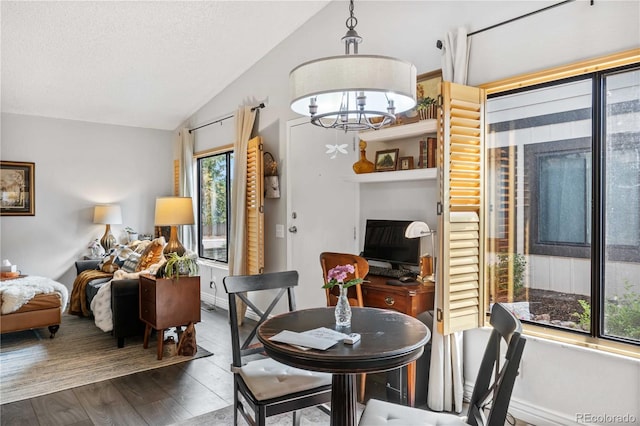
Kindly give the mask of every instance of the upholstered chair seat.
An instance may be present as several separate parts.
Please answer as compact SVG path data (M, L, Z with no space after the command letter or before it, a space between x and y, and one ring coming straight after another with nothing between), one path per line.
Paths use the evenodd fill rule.
M331 374L308 371L288 366L269 358L254 360L239 368L238 371L246 384L252 392L256 399L261 401L315 388L326 385L330 385L332 378Z
M461 417L434 412L391 403L374 399L370 399L367 404L360 421L360 425L375 426L453 426L464 425L468 426L466 422L466 417Z

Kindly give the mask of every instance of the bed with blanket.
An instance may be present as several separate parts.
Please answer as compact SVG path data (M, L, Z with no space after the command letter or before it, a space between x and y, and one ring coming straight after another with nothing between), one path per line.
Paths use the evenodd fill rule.
M64 285L46 277L27 276L14 279L0 281L1 308L0 313L0 332L5 333L45 327L49 329L51 339L55 336L61 322L61 316L68 302L68 290Z

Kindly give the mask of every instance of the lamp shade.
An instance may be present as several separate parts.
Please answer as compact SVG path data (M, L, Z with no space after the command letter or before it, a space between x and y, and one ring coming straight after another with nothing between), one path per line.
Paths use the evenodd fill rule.
M363 96L366 101L362 111L371 118L381 115L377 112L386 112L391 99L395 108L395 113L401 113L414 107L416 103L416 67L411 63L390 57L374 55L343 55L341 56L327 57L302 64L292 70L289 76L291 105L292 110L302 115L312 115L309 108L312 103L316 109L313 114L329 122L344 114L344 109L357 110L356 101L359 96ZM345 99L353 105L345 105ZM356 116L344 117L350 119Z
M94 208L94 213L93 222L99 224L122 224L122 216L121 209L120 205L96 205Z
M160 197L156 199L155 216L155 226L165 226L188 225L194 224L194 215L192 201L192 197Z
M414 221L406 228L405 235L406 238L417 238L433 234L429 227L425 222L419 221Z

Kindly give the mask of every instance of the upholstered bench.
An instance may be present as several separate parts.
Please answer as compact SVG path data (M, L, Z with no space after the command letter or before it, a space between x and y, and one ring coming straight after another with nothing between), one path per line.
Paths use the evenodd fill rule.
M48 327L50 334L50 339L54 337L61 323L61 316L68 299L68 292L65 286L48 278L33 276L28 276L9 280L3 280L0 284L0 288L2 295L2 306L0 320L0 333L20 331Z

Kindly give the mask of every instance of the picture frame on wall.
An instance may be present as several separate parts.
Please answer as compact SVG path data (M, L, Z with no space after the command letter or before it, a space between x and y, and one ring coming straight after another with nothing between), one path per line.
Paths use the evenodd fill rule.
M0 161L0 216L35 216L35 163L29 162Z
M395 149L391 149L379 151L376 152L375 161L375 172L386 171L394 171L397 169L399 149L397 148Z

